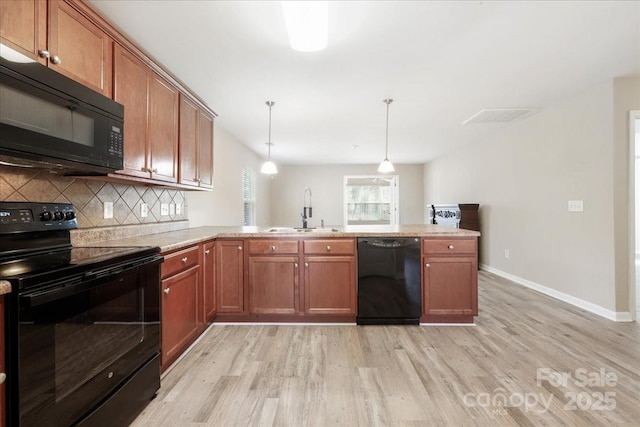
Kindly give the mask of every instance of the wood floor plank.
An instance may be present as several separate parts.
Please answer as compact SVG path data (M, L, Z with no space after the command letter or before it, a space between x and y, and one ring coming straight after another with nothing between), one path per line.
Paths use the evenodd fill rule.
M436 326L343 326L217 325L211 327L189 353L165 374L158 396L133 423L133 427L184 426L428 426L585 426L640 425L640 326L636 323L615 323L487 273L479 272L480 312L475 326L464 327ZM617 378L610 384L582 384L580 372L596 377L602 371ZM565 375L564 384L550 381ZM609 397L609 405L602 405L605 392Z

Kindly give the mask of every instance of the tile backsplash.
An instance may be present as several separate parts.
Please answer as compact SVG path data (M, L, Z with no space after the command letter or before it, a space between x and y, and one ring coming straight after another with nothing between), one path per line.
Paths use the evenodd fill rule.
M79 228L85 228L180 221L187 220L187 209L184 191L134 185L126 185L57 175L41 170L16 168L8 166L0 166L0 201L20 201L72 203L76 209ZM181 205L180 214L161 215L161 204ZM103 202L113 202L113 219L103 219ZM148 205L148 216L144 218L140 215L142 202Z

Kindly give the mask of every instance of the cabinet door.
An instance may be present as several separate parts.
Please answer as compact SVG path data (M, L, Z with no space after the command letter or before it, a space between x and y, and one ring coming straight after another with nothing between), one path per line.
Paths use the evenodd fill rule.
M180 99L179 144L180 155L179 182L183 184L198 186L198 121L199 111L197 106L181 94Z
M290 314L299 312L298 267L298 257L284 256L250 256L249 261L249 277L250 313Z
M49 0L48 47L51 56L48 61L48 66L65 75L109 97L112 97L112 71L113 41L108 35L81 14L69 4L61 0Z
M162 281L163 292L162 297L162 365L164 370L199 334L198 301L199 267L194 267L188 270L170 277Z
M314 256L305 258L304 269L305 280L304 285L305 313L312 314L329 314L356 315L356 278L355 257L351 256Z
M205 323L211 322L215 316L216 312L215 266L216 268L215 257L215 242L208 242L203 245L202 279L202 292L204 320Z
M244 296L244 282L243 241L227 241L221 240L216 242L216 283L217 297L216 301L217 305L216 311L219 313L245 313Z
M177 183L178 126L178 113L179 97L177 89L172 86L159 76L152 72L149 84L149 113L148 124L150 155L151 179Z
M433 256L424 258L422 275L423 279L423 314L428 315L478 315L477 287L477 261L475 257L439 257Z
M198 135L199 148L198 149L198 182L200 187L205 188L213 188L213 162L214 150L213 152L214 142L213 130L214 118L200 110L199 114L198 125L199 130Z
M46 41L47 7L46 0L2 0L0 3L0 41L7 46L27 56L46 65L46 60L38 55L38 50L46 50Z
M148 80L149 72L147 67L137 58L117 44L114 50L114 100L124 105L124 167L122 173L133 176L151 178L148 170L147 135L147 122Z

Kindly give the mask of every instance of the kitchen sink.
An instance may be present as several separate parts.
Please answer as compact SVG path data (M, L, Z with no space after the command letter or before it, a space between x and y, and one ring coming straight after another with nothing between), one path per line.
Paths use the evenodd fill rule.
M309 228L303 229L305 228L281 227L274 227L267 230L267 232L272 233L321 233L338 232L341 230L337 228Z

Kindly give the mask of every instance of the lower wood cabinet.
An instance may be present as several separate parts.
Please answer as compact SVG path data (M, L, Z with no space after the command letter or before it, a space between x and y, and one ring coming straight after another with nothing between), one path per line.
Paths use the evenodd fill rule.
M202 288L201 290L203 313L203 323L210 323L214 318L216 314L216 289L215 285L216 273L216 258L215 253L216 248L214 240L201 244L202 261L201 262Z
M248 272L250 313L263 314L294 314L299 312L299 283L298 256L249 256Z
M355 256L309 256L304 259L304 312L309 314L356 315L356 267Z
M217 295L216 302L217 306L216 309L217 313L245 313L244 276L244 242L241 240L218 240L216 243L216 287Z
M423 287L423 321L450 321L471 322L478 313L477 270L477 241L475 237L470 239L423 239L422 283Z
M162 370L166 369L195 339L201 331L202 319L200 301L201 288L199 259L200 257L199 246L193 246L182 250L165 255L165 260L161 268L162 281L161 312L161 360Z

